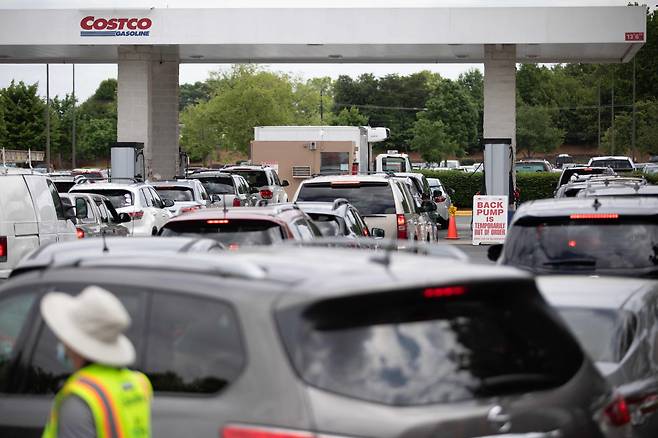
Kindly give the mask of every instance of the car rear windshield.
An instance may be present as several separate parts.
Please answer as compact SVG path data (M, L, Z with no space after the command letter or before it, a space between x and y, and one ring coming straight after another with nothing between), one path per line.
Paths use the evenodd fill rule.
M96 194L102 195L108 198L112 204L116 208L120 208L132 206L134 203L133 194L129 190L111 189L86 189L84 190L75 190L76 193L80 192Z
M630 312L611 309L572 307L558 307L558 311L590 357L596 361L607 362L619 362L627 351L631 344L634 336L636 325L636 317Z
M514 224L509 233L505 245L505 256L507 264L529 268L543 272L560 271L580 271L584 273L602 270L646 270L647 276L654 276L654 272L658 271L658 224L654 221L640 218L592 219L586 220L563 218L538 219L534 218L523 219Z
M518 172L541 172L546 171L545 167L543 163L518 163L515 165L517 173Z
M593 160L591 163L592 166L605 167L609 167L615 170L632 170L633 166L629 160L610 159L608 160Z
M216 176L214 177L197 177L204 187L209 194L235 194L234 182L232 176Z
M332 202L336 199L341 198L347 199L363 216L379 214L395 214L396 210L395 203L391 187L388 183L355 183L355 185L343 184L339 184L332 185L324 183L322 184L303 184L296 201L303 202Z
M241 176L247 180L248 184L252 187L261 187L270 185L265 171L257 170L239 170L229 170L229 172Z
M446 403L556 387L568 382L580 367L583 359L582 352L567 330L548 315L545 303L537 298L536 292L518 284L500 285L490 282L485 287L453 286L370 294L325 300L308 306L300 305L277 311L277 322L291 361L303 380L313 386L349 397L391 405L406 406Z
M583 175L598 175L610 172L608 169L598 168L567 168L569 169L564 169L561 175L560 180L560 185L566 184L574 174Z
M165 199L169 199L173 201L185 202L186 201L194 201L194 194L192 189L188 187L155 187L161 198Z
M76 185L77 184L73 181L60 181L54 180L52 181L56 188L59 193L67 193L72 187Z
M341 235L341 229L340 220L337 216L328 214L314 213L308 213L308 214L317 226L321 232L323 236L333 237Z
M396 172L407 172L411 170L406 168L406 161L404 158L396 157L386 157L382 159L382 170L385 172L389 171Z
M270 245L284 240L282 230L278 224L267 220L251 220L228 219L224 220L182 221L169 223L163 228L161 236L194 236L203 235L203 237L214 239L232 248L241 246L260 245Z

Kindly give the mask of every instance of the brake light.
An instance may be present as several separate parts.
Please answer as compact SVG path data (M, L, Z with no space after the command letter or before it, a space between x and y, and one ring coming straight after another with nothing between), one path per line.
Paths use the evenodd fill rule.
M370 234L368 228L363 228L362 232L363 236L368 237L369 237Z
M592 213L588 214L574 214L570 215L570 219L578 220L587 219L618 219L619 215L618 214L610 213Z
M81 239L85 237L85 233L83 229L79 228L76 228L76 235L78 239Z
M185 207L181 208L180 212L183 213L191 212L196 210L200 208L199 206L192 206L190 207Z
M630 411L628 405L623 397L617 396L613 402L605 408L604 412L607 419L611 425L616 426L623 426L631 422L631 416Z
M229 220L227 219L223 219L221 220L207 220L206 223L209 224L214 224L212 225L221 224L228 224L229 222Z
M229 243L228 249L234 251L239 249L240 245L235 243L231 243L230 245Z
M403 214L398 214L397 217L397 235L398 239L406 239L408 238L408 234L406 218Z
M314 434L309 432L289 430L285 429L248 426L232 426L223 427L221 435L222 438L315 438Z
M129 216L134 220L139 220L143 218L144 214L144 212L140 210L141 211L128 212Z
M334 181L330 183L331 187L336 186L355 187L360 187L360 185L361 185L359 181Z
M574 240L569 240L568 242L568 246L572 248L575 248L577 246L577 242Z
M435 298L464 295L467 289L463 286L452 286L450 287L426 288L423 293L425 298Z
M359 163L352 163L351 174L353 175L357 175L358 173L359 167Z
M271 190L267 189L263 189L261 190L260 191L260 195L262 199L272 199L273 197L273 193Z
M240 199L236 197L235 196L232 203L233 207L240 207L241 205Z
M438 203L443 202L445 202L446 198L444 196L434 197L434 202Z
M7 237L5 236L0 236L0 262L4 262L7 260L8 252L8 244Z

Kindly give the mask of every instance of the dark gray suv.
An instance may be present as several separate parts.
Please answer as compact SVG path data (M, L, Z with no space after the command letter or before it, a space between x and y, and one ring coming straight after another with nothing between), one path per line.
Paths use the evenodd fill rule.
M244 438L328 437L417 438L506 436L511 437L592 437L625 436L629 429L624 407L561 321L541 297L531 277L513 269L453 263L437 264L436 259L404 254L382 254L334 249L272 247L218 256L186 254L94 255L19 276L0 287L0 437L39 437L54 394L70 371L57 360L55 339L37 312L42 294L54 290L75 294L90 284L97 284L119 296L133 318L128 334L138 351L135 367L145 372L154 384L153 437Z

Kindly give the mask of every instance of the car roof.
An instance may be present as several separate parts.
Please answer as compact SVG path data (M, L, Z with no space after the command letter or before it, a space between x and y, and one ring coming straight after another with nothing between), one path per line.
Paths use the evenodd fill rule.
M647 280L612 277L560 276L538 276L536 280L540 291L551 305L559 307L580 307L593 308L620 309L636 297L656 290L658 282L651 280Z
M630 161L631 159L630 157L624 156L596 156L598 157L593 157L589 160L591 161L604 160L626 160Z
M383 182L385 183L389 181L389 175L375 174L373 175L333 175L317 176L303 181L302 184L313 183L349 182Z
M276 204L260 207L229 207L225 209L216 207L203 209L189 212L171 219L167 223L195 220L232 219L262 220L266 219L275 221L280 216L291 213L296 213L303 214L299 207L293 204Z
M144 187L150 187L150 184L142 182L123 183L113 182L87 182L90 181L95 181L93 180L87 180L84 182L76 185L71 188L70 191L79 191L83 192L86 190L101 190L124 189L138 189Z
M521 218L526 216L541 217L564 217L572 214L585 213L615 213L625 215L656 215L658 211L658 199L647 197L612 197L590 198L565 198L545 199L526 202L520 206L513 218L513 222L517 221Z
M634 195L641 196L658 195L658 186L652 185L619 184L611 185L597 185L590 187L586 190L586 193L591 196L615 196Z
M269 166L255 165L234 165L232 166L227 166L222 169L225 170L235 170L242 171L240 170L249 171L257 171L255 170L264 171L269 169L273 169Z
M205 170L200 172L196 172L190 175L189 179L195 179L198 177L214 177L223 176L231 178L234 176L233 174L226 172L222 170Z
M192 179L179 179L175 180L166 180L154 182L150 183L154 187L174 187L178 186L183 187L194 187L198 184L198 180Z

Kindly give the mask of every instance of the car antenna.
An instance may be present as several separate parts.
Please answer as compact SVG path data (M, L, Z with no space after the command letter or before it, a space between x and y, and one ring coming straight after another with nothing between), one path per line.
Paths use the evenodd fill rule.
M107 245L106 238L106 232L107 231L103 230L101 232L102 246L103 244L102 251L104 253L109 253L109 249Z

